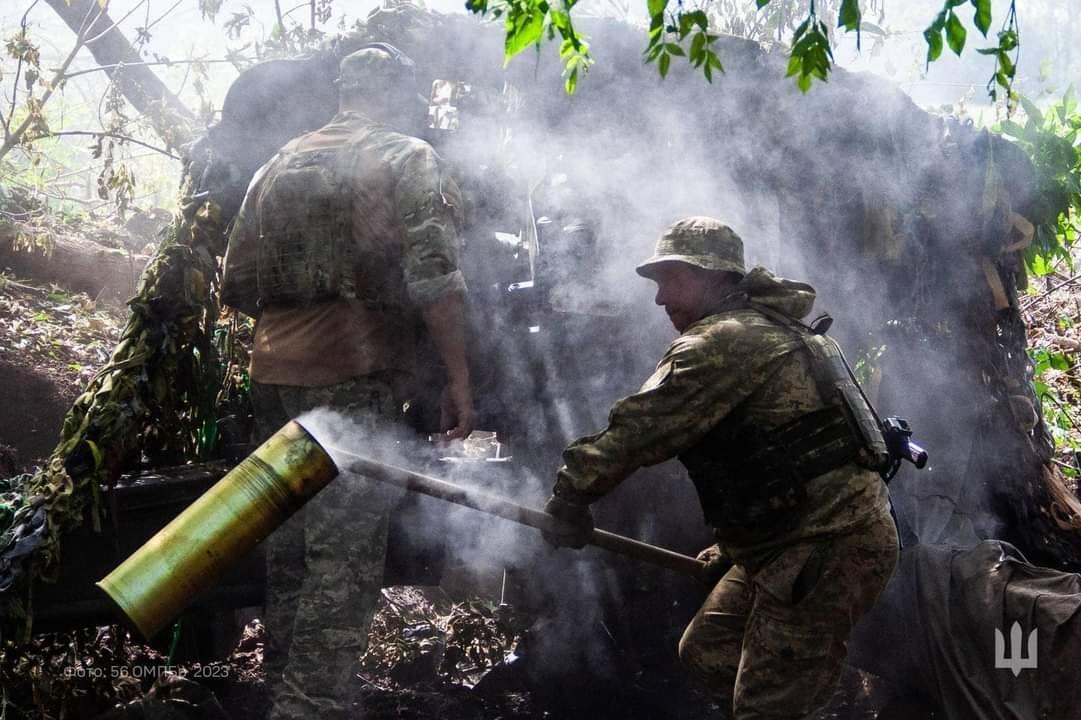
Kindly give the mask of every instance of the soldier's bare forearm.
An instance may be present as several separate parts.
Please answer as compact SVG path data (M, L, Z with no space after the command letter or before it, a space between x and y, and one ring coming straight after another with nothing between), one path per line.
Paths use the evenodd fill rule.
M453 292L434 302L423 306L422 313L425 324L433 339L439 355L447 370L447 386L444 392L442 428L449 438L463 438L469 435L473 427L472 390L466 352L464 294Z
M448 384L460 386L469 386L470 380L468 364L466 358L464 298L461 293L453 292L436 301L423 306L422 315L427 329L432 337L441 360L446 367Z

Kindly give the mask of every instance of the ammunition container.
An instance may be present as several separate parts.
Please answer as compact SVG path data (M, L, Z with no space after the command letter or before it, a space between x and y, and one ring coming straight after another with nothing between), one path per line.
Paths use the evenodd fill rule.
M338 469L328 454L301 425L292 420L275 434L96 585L102 589L145 638L150 638L173 620L203 590L210 586L222 570L253 548L338 475Z

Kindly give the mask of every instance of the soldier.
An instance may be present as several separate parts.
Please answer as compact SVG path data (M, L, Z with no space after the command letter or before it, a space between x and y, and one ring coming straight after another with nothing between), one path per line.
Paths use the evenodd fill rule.
M876 418L830 337L798 321L810 312L816 294L810 285L784 280L759 267L745 272L742 241L730 228L711 218L693 217L677 221L659 238L655 254L636 269L657 283L656 304L663 306L679 335L638 392L614 404L606 429L568 445L546 511L565 521L563 531L548 536L551 543L581 548L593 526L589 506L638 469L677 456L687 468L717 543L699 555L715 579L731 563L687 628L679 644L679 657L711 690L736 720L802 718L827 702L838 679L852 624L872 606L895 569L898 538L889 512L887 488L877 472L889 458Z
M347 415L369 433L393 434L408 396L416 359L414 328L419 314L447 371L443 424L449 438L465 437L472 429L473 411L464 337L464 281L458 266L461 196L439 157L428 143L393 130L406 128L417 99L411 61L391 46L376 44L346 56L339 65L340 112L327 124L286 144L254 177L238 216L225 260L223 298L257 319L250 369L252 400L259 433L264 438L304 411L326 405ZM343 718L350 714L356 664L363 652L382 583L390 496L382 486L358 481L334 482L269 538L265 665L273 701L270 718Z

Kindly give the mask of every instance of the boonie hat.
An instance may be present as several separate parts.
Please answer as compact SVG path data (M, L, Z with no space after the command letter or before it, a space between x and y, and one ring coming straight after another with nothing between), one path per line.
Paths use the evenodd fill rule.
M680 262L708 270L732 272L745 275L743 243L740 237L728 226L713 218L702 216L692 216L677 221L667 228L657 242L654 255L637 266L636 271L642 276L653 279L657 268L661 263Z

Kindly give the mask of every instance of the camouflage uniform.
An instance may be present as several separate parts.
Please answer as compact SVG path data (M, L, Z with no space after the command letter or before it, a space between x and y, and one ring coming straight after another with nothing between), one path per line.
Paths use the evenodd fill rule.
M462 205L458 189L429 144L394 131L357 111L342 111L324 127L293 140L255 176L237 218L226 257L224 285L233 305L258 317L251 368L253 406L261 438L267 438L290 419L319 406L337 410L382 440L396 431L415 367L417 308L466 290L458 264L457 228ZM380 483L340 477L269 538L265 666L273 703L272 720L350 717L355 692L357 661L366 649L369 626L382 584L390 503L399 494ZM317 251L325 240L344 241L345 257L332 271L342 268L342 294L288 302L288 267L277 266L267 275L267 234L289 221L293 235ZM270 179L295 158L324 158L346 168L342 219L312 216L324 196L295 209L264 202ZM372 51L361 51L342 60L342 85L372 75ZM345 236L323 237L342 228ZM320 230L304 232L308 222Z
M781 497L755 495L757 488L740 488L740 477L724 475L710 459L725 449L738 454L740 438L766 433L825 407L800 336L754 307L753 302L792 319L809 314L815 296L811 286L783 280L758 267L746 275L729 298L711 314L690 325L671 345L654 372L637 393L614 404L605 430L573 442L566 450L553 494L569 502L590 503L608 492L636 469L679 456L696 483L721 553L736 564L713 590L680 641L680 657L740 719L802 717L825 701L839 676L845 641L855 620L870 608L892 573L896 560L896 533L889 514L887 491L878 475L851 462L801 482L794 504ZM742 246L738 264L719 262L705 269L742 271ZM659 261L683 260L684 255L662 253Z
M368 630L382 588L389 510L397 494L389 485L345 475L335 480L271 535L267 542L267 589L265 617L267 632L264 666L273 701L272 718L346 717L352 703L359 657L366 651ZM306 387L254 384L251 394L260 437L268 438L291 419L318 407L334 408L359 426L361 432L384 438L401 413L389 384L373 376L322 387Z

